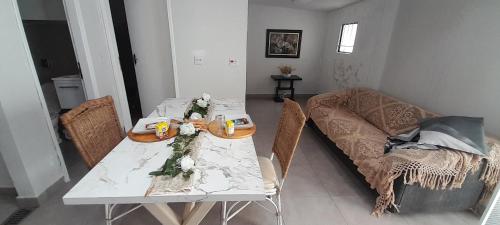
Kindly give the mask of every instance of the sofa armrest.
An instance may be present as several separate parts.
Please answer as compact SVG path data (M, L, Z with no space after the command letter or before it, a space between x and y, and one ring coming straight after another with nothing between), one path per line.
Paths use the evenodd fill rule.
M316 108L321 106L331 108L336 108L346 106L348 101L352 95L352 89L344 89L342 90L338 90L325 93L314 96L309 99L308 99L306 107L306 116L308 119L312 111Z

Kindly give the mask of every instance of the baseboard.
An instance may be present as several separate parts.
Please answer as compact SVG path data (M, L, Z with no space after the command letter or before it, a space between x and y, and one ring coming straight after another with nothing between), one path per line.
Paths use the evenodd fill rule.
M0 195L17 195L17 192L15 188L13 187L0 187Z
M249 99L272 99L274 98L274 94L246 94L246 98ZM295 98L309 98L317 94L295 94Z
M20 196L16 197L17 205L21 208L25 208L29 209L32 208L36 208L38 207L45 202L52 196L57 193L57 190L65 184L64 179L65 178L61 178L53 184L37 197L28 197Z
M300 98L309 98L314 96L318 94L296 94L294 95Z
M24 197L18 196L16 199L17 204L19 208L25 208L30 209L39 207L41 204L39 198L33 197Z

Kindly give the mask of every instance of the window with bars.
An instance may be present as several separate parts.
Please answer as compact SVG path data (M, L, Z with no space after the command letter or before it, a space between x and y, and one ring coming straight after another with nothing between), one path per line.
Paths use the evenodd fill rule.
M353 52L355 41L358 24L359 23L350 23L348 24L343 24L341 29L337 52L349 54Z

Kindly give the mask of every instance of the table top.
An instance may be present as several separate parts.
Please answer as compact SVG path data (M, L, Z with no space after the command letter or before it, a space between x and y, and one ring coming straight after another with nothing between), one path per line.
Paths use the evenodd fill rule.
M271 78L274 80L302 80L302 78L300 76L296 75L292 75L289 77L287 77L283 75L271 75Z
M262 177L252 137L240 139L222 139L203 131L199 137L202 142L199 157L196 162L196 168L199 172L195 175L193 188L187 192L172 192L159 196L145 196L153 178L148 173L158 169L172 153L172 147L166 146L174 139L153 143L139 143L126 138L76 184L63 198L64 204L120 204L143 203L216 201L255 201L264 200L265 196ZM185 111L192 99L168 99L161 104L157 108L149 117L163 116L173 118L182 118ZM212 117L219 114L240 114L245 113L245 107L243 101L231 99L211 101L214 106Z

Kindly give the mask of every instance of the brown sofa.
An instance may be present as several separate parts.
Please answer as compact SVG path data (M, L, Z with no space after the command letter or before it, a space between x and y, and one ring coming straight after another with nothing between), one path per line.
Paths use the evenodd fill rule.
M358 168L363 161L374 158L382 157L384 153L384 146L388 137L409 131L417 127L420 120L438 115L421 108L401 101L397 99L367 88L354 88L317 95L309 99L307 106L308 125L316 130L321 137L327 142L333 151L352 171L366 183L365 174ZM480 172L468 173L460 189L447 190L431 190L424 188L417 184L405 184L402 176L394 181L394 204L398 209L400 213L420 211L453 210L461 210L473 208L481 195L484 185L480 178ZM480 167L484 166L482 162Z

